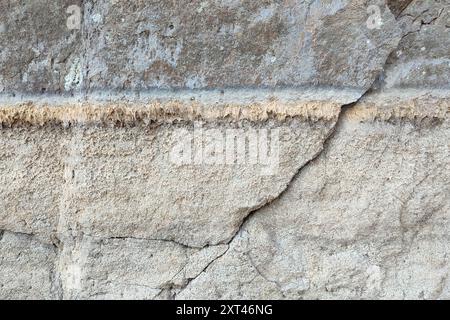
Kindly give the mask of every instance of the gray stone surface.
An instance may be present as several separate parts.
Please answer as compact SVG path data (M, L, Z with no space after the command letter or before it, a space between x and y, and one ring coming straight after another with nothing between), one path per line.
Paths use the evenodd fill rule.
M383 10L384 23L381 29L370 29L366 27L368 1L355 0L349 1L218 1L170 1L151 3L140 1L127 2L121 1L88 1L86 5L86 27L89 41L87 57L89 73L86 78L88 88L141 89L151 87L185 87L192 88L258 86L300 86L319 85L368 89L387 56L396 45L398 33L394 18L382 1L375 1ZM365 61L364 66L358 65L358 61Z
M49 240L56 231L56 227L60 211L60 200L64 191L62 187L64 180L64 165L63 161L65 150L65 144L67 131L56 128L25 128L0 128L0 230L4 229L17 232L36 235L41 239Z
M440 1L429 1L417 0L410 3L399 15L398 20L402 30L403 36L397 49L391 55L387 62L384 73L381 77L384 89L409 87L422 88L444 88L448 89L450 86L450 56L449 52L450 44L450 1L446 0Z
M53 92L60 93L111 90L140 90L152 88L202 88L312 86L355 88L362 93L369 88L390 52L396 47L400 33L393 16L383 0L309 1L219 1L161 1L157 2L135 1L55 1L40 0L27 3L9 0L1 3L1 23L0 40L3 44L0 53L0 92ZM370 16L367 11L368 5L378 5L383 23L377 28L368 28ZM80 29L68 29L75 13L66 10L72 5L79 5L82 16Z
M27 235L0 231L0 299L58 299L60 295L58 280L56 274L55 262L57 257L57 250L51 245L43 244Z

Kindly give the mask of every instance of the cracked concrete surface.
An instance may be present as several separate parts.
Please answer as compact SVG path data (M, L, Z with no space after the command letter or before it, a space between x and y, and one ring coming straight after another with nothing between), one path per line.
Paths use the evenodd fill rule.
M449 299L449 137L450 84L449 71L448 1L280 1L225 3L219 1L195 2L187 9L182 2L146 4L139 2L79 1L84 16L80 31L67 31L63 22L66 3L41 0L26 5L12 0L0 3L12 14L5 21L7 45L0 49L0 182L0 299L430 299ZM272 155L270 164L251 159L253 143L267 142ZM239 149L239 137L244 137L243 161L220 156L230 135L234 153ZM377 28L369 28L368 5L378 5L382 24ZM25 33L17 28L15 16L37 31ZM10 51L22 48L35 41L36 47L13 57ZM186 163L175 153L180 148L191 156ZM52 16L43 21L48 4L52 6ZM43 30L50 27L53 33L42 37Z
M49 239L56 233L72 232L105 237L128 237L171 240L195 247L224 243L230 239L248 213L262 206L279 195L287 186L295 173L321 150L323 140L328 136L336 121L340 109L328 106L328 117L322 119L320 110L316 121L294 119L265 121L261 123L244 121L206 123L197 129L192 123L136 125L129 127L76 126L68 128L52 127L50 135L40 128L30 130L27 126L4 128L3 133L8 137L26 137L28 146L34 151L16 149L8 154L9 146L5 146L4 166L13 164L19 169L10 173L17 185L17 192L10 194L14 187L5 184L5 202L11 210L2 213L2 228L33 234ZM193 141L194 145L208 145L211 135L223 135L255 133L261 132L270 141L270 134L276 130L279 165L273 168L262 163L236 162L222 165L203 163L179 164L170 160L170 154L185 135L195 135L201 129L203 135ZM36 175L26 174L22 170L32 162ZM40 183L54 186L53 190L33 182L36 177ZM38 220L35 211L42 212Z
M249 219L230 246L230 250L189 286L178 298L263 298L274 297L295 299L304 298L389 299L449 298L447 274L448 270L449 213L448 188L449 152L448 99L442 102L448 112L443 117L419 112L409 119L389 115L389 120L365 118L367 105L365 100L345 111L333 137L318 158L310 163L294 180L288 190L274 202L260 210ZM416 103L428 105L430 99L426 96ZM378 97L367 97L371 104L377 101Z

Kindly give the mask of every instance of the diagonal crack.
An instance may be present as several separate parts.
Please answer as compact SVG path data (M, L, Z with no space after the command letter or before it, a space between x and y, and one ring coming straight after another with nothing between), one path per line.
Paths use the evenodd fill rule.
M282 197L288 190L293 181L295 181L297 176L301 173L303 169L320 156L324 150L328 142L333 136L339 122L339 119L342 115L343 111L346 107L346 105L342 106L339 114L338 119L335 124L326 137L324 142L320 150L308 161L304 165L300 167L283 190L279 193L277 197L273 197L273 198L249 211L247 215L241 222L234 233L230 238L219 243L216 245L227 245L228 247L223 253L214 259L209 263L205 267L196 277L189 279L187 283L182 287L180 291L173 296L173 299L182 292L196 279L208 270L214 263L227 254L231 246L230 245L242 230L246 223L260 210L270 205L274 202ZM259 273L259 269L255 271ZM350 104L353 105L354 103Z
M171 298L175 299L180 293L187 289L192 282L193 281L203 274L207 272L210 267L216 262L223 257L228 253L232 243L242 230L246 223L260 210L270 205L281 198L290 188L291 185L301 173L309 164L313 162L321 155L328 145L330 141L333 137L335 132L341 121L341 119L346 109L351 107L357 103L365 95L363 95L355 102L347 105L343 105L339 114L338 119L335 124L326 137L324 142L321 148L311 159L298 169L284 190L282 190L278 196L271 199L267 202L260 205L254 209L250 211L246 217L242 221L237 229L233 235L227 240L217 244L218 245L227 245L228 247L222 254L218 256L208 263L198 275L188 280L186 284L181 288L174 288L177 289L182 289L178 293L174 294ZM256 271L266 280L275 283L274 282L265 278L255 266Z
M269 279L260 269L259 267L254 261L252 257L250 252L247 252L246 255L251 265L258 274L259 275L266 281L275 285L279 291L283 298L286 298L285 294L281 285L278 281Z
M421 32L423 27L433 25L442 15L445 10L443 7L442 10L435 16L434 16L428 21L424 21L422 18L416 30L410 31L402 35L402 39L403 39L412 34L419 33ZM427 11L429 10L426 10L420 14L416 17L414 19L412 22L415 23L417 19L421 18L421 15Z
M174 299L182 292L187 289L192 282L200 276L208 271L208 270L213 264L226 255L229 251L231 244L240 233L248 221L257 213L264 208L270 206L276 201L282 198L287 192L292 184L306 167L307 167L316 160L317 160L322 153L327 150L328 146L331 142L337 130L342 124L345 113L361 101L370 90L369 88L357 101L342 106L337 121L326 137L321 148L312 158L299 168L285 188L278 196L250 211L248 215L243 219L236 231L229 240L217 244L217 245L224 244L228 245L228 248L220 255L215 258L205 266L206 267L193 278L187 280L188 281L181 289L178 293L174 294L172 298ZM267 279L251 260L251 264L256 268L256 272L266 280L276 284L279 286L275 281Z
M374 77L371 87L364 92L356 101L342 106L335 124L326 137L319 151L308 161L298 169L284 189L275 197L260 205L251 210L245 218L244 218L235 232L228 240L218 244L226 244L229 246L241 232L243 228L250 219L262 209L268 207L278 200L280 200L288 191L295 180L299 177L303 170L316 161L327 149L339 127L342 126L345 113L356 105L367 96L366 95L371 93L378 77L383 73L388 61L390 55L397 50L402 38L401 36L396 47L391 50L391 53L386 56L383 67L377 76ZM226 254L229 250L227 249L223 254L212 261L199 275L207 271L207 270L213 263ZM411 1L402 8L402 12L408 7ZM187 287L190 282L184 287Z
M335 124L330 130L325 138L320 150L308 161L298 169L284 189L276 196L250 210L246 217L241 222L232 236L227 240L217 243L217 245L228 245L227 249L221 254L213 259L194 277L188 279L182 287L170 286L166 289L171 292L171 298L175 299L178 295L188 288L193 281L203 274L207 272L209 268L228 253L230 248L230 245L240 233L249 220L260 210L271 205L275 202L283 197L290 189L292 184L299 176L310 164L315 162L327 149L339 127L342 126L344 114L361 100L367 93L371 92L371 88L370 88L359 97L355 102L348 104L342 106ZM211 246L217 246L215 245L206 245L202 247L194 247L168 239L155 239L131 237L110 237L106 239L128 239L154 241L172 242L185 248L194 249L202 249ZM411 2L409 2L398 15L406 9ZM2 239L4 232L0 230L0 240ZM385 66L389 56L387 55L384 64ZM396 52L397 47L392 50L392 52ZM179 290L175 293L173 291L175 290ZM255 270L260 274L259 270ZM375 80L378 77L374 77ZM375 81L374 79L372 86Z
M244 218L235 232L229 239L218 244L225 244L229 245L236 237L239 234L243 227L256 213L264 208L269 206L276 201L283 197L285 193L289 190L292 184L306 167L307 167L317 159L327 148L330 142L333 138L337 128L341 125L343 116L347 109L350 109L360 101L370 89L365 93L356 101L342 106L335 124L329 132L325 138L321 148L316 154L302 166L298 169L284 189L280 192L277 196L270 199L266 202L262 204L251 210L245 218Z
M188 278L186 282L182 287L177 288L171 287L171 291L174 289L178 289L179 291L175 293L172 292L172 294L171 298L174 299L181 293L196 279L201 275L207 271L212 264L221 258L226 255L230 248L229 244L227 248L224 252L213 259L195 276L191 278Z

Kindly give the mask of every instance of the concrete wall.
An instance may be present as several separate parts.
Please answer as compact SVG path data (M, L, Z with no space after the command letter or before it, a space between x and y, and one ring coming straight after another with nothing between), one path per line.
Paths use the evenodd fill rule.
M0 0L0 299L445 299L449 299L450 211L449 111L450 107L450 1L319 0L287 1L185 0L181 1L45 0L28 1Z

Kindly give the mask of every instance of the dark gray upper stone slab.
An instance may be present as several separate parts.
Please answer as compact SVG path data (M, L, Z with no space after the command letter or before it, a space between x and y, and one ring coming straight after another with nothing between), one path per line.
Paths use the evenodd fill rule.
M390 52L397 44L395 21L390 11L379 1L383 22L379 30L367 28L369 1L218 1L168 1L152 3L141 1L112 1L102 0L86 4L86 24L89 35L88 56L89 72L86 76L89 88L104 88L135 89L168 87L189 88L304 86L327 86L368 88Z
M417 0L411 2L408 6L404 8L398 18L399 23L403 31L403 36L398 48L391 55L388 60L385 71L380 80L382 88L427 88L446 89L450 88L450 0L429 1L427 0Z
M78 2L71 0L52 1L42 0L25 2L9 0L1 2L0 20L7 30L0 33L1 51L0 92L21 91L73 92L77 90L137 90L177 88L198 89L250 87L264 88L285 87L328 87L357 89L363 92L369 88L381 70L388 56L397 46L400 34L395 18L383 0L304 0L245 0L239 1L229 0L131 1L91 0L83 1L83 22L80 30L69 30L67 26L67 8ZM379 8L374 12L370 6Z

